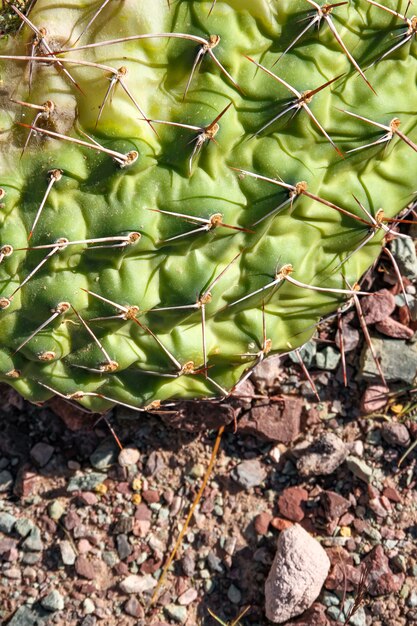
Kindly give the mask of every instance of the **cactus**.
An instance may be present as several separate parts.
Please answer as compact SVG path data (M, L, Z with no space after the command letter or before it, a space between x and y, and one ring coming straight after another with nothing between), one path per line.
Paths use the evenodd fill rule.
M310 338L320 317L337 309L353 293L363 272L373 263L392 228L390 221L412 200L416 187L417 156L414 103L417 62L415 55L416 18L407 16L408 2L359 0L322 5L311 0L143 0L139 3L121 0L4 2L2 15L0 145L0 378L32 401L41 402L56 394L97 412L118 404L142 410L157 410L160 404L176 398L224 397L269 353L291 352Z

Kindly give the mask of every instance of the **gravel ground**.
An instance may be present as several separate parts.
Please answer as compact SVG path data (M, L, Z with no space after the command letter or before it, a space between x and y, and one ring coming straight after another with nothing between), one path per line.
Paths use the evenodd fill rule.
M360 586L363 602L349 622L354 626L408 626L417 621L417 523L416 450L408 450L417 437L416 412L410 392L417 368L417 344L413 344L415 329L417 261L398 253L397 257L410 300L411 314L405 305L397 276L385 260L367 283L379 294L361 303L391 393L382 385L353 309L344 314L342 321L349 385L345 388L335 322L320 326L317 339L301 352L321 399L316 398L296 358L272 358L261 364L239 391L240 397L218 404L181 404L176 415L139 415L119 407L103 419L80 412L59 399L39 408L25 402L10 388L0 388L0 621L11 626L58 624L90 626L164 625L213 626L217 623L209 610L227 625L246 607L251 607L240 622L243 626L268 624L264 611L264 586L281 531L297 522L325 547L332 566L319 597L311 609L290 623L300 626L334 626L343 624ZM149 600L209 461L218 426L227 424L216 466L157 603L149 609ZM121 453L111 428L124 447Z

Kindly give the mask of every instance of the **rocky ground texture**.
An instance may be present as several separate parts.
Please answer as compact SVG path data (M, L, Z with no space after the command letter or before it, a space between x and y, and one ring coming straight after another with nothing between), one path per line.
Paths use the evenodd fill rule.
M0 622L12 626L35 626L53 624L92 626L159 625L213 626L218 623L210 611L228 625L248 606L241 626L266 626L264 586L276 553L277 541L285 529L303 529L318 541L306 542L300 561L308 564L319 544L326 551L322 561L323 587L313 605L295 618L294 598L286 592L286 606L280 608L285 623L300 626L407 626L417 621L417 502L416 479L417 400L412 391L417 368L417 301L416 296L417 262L413 242L398 240L392 243L410 303L406 307L398 275L384 258L364 284L376 293L362 299L363 314L386 380L382 383L353 307L337 322L323 323L315 339L300 353L321 398L316 397L297 358L271 358L260 365L233 398L219 404L182 404L176 414L142 416L120 407L103 419L80 412L61 399L39 408L26 403L9 388L0 389ZM218 427L227 424L216 466L157 602L149 609L149 601L166 559L206 471ZM280 572L290 572L293 557L287 541L280 539ZM345 388L340 350L340 328L343 333L349 385Z

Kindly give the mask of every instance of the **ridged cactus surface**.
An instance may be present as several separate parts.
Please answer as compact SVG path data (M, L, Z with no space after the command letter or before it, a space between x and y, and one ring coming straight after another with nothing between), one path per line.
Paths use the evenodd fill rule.
M42 401L56 393L99 411L119 403L142 409L170 399L223 396L268 353L289 351L309 340L320 317L336 309L378 254L391 219L412 200L416 189L416 19L406 13L408 2L355 0L328 5L305 0L171 0L38 0L33 3L12 2L4 9L3 24L13 15L13 33L1 38L0 187L0 377L32 401Z

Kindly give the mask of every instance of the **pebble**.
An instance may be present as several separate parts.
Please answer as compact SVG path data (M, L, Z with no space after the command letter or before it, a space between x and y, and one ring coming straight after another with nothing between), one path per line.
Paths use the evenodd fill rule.
M251 378L258 388L261 393L274 389L277 385L279 376L282 372L281 361L281 355L273 355L264 360L255 367L251 375Z
M329 432L324 434L310 445L308 448L304 449L296 464L299 472L302 476L328 475L332 473L343 463L347 456L348 450L344 442L334 434Z
M269 525L271 521L273 516L268 512L262 512L255 517L254 522L254 526L255 532L259 535L266 535L268 531Z
M62 516L65 512L65 507L59 500L55 500L49 504L48 507L48 513L50 518L56 521L58 521Z
M11 533L16 522L17 521L15 516L6 512L0 512L0 531L6 534L10 534Z
M135 448L125 448L120 451L118 458L118 462L121 467L128 467L137 464L139 460L140 456L139 450Z
M417 343L411 344L403 340L390 338L388 339L372 336L371 338L373 347L378 358L386 381L388 382L399 381L412 385L416 375L417 367ZM373 382L379 375L373 356L369 347L365 344L361 357L361 362L359 376L361 379L368 380Z
M118 449L112 437L111 439L107 439L99 444L99 445L89 457L91 465L98 470L105 470L115 463L117 459L117 451Z
M81 555L76 558L75 565L75 569L78 575L89 580L94 580L96 576L96 569L93 561L88 560L87 557Z
M11 473L7 470L2 470L4 471L0 471L0 493L5 492L12 488L13 484L13 477Z
M137 599L133 596L131 596L124 605L123 609L126 614L136 618L144 618L144 610L142 606Z
M14 614L12 618L8 623L8 626L40 626L46 623L50 618L50 612L45 610L41 606L31 607L27 605L21 605Z
M358 478L368 484L371 482L373 471L371 467L369 467L365 461L354 456L348 456L346 460L348 469Z
M398 264L401 274L412 280L417 279L417 258L415 244L412 239L394 238L391 243L391 250Z
M195 560L194 557L193 553L187 552L181 559L180 561L183 572L185 576L190 577L194 576L196 568Z
M303 399L295 396L282 396L282 402L267 404L253 407L251 411L246 413L239 421L238 426L238 432L253 434L259 438L282 443L289 444L297 438L301 430L301 422L303 406Z
M407 606L411 608L416 608L417 606L417 590L413 590L408 597L407 602Z
M383 547L379 543L365 559L364 561L369 569L369 573L367 579L367 591L372 596L387 595L391 593L397 593L401 588L405 578L404 573L394 574L390 567L389 560L384 551Z
M67 492L82 491L89 491L93 489L97 486L103 483L103 481L107 479L107 475L103 473L93 472L86 474L80 474L76 476L71 477L67 486Z
M54 452L54 447L47 443L39 442L33 446L30 451L30 456L34 463L39 467L44 467L48 463L52 456Z
M339 494L332 491L328 490L320 493L320 500L325 512L326 517L329 521L333 520L337 520L346 512L347 512L351 505L350 501L346 499Z
M240 604L242 597L241 591L235 586L235 585L231 584L227 592L227 596L230 601L234 604Z
M74 565L76 558L76 554L70 542L66 540L62 540L59 545L61 556L62 562L66 565Z
M37 526L33 526L29 534L22 544L21 548L25 551L42 551L44 546L42 541L41 536L40 530Z
M198 591L194 588L189 588L189 589L182 593L178 598L178 603L182 606L186 606L190 604L196 600L198 596Z
M127 535L123 534L118 534L116 538L116 542L117 552L120 560L124 560L132 553L133 549L131 545L128 540Z
M23 517L18 519L15 525L15 530L22 538L27 537L27 536L34 527L34 523L30 520L27 518Z
M306 502L308 501L308 493L306 489L298 486L286 488L278 499L278 508L281 515L290 520L295 522L299 522L304 519L305 515L304 507Z
M241 487L247 490L262 484L266 477L266 470L258 459L252 459L250 460L246 460L238 464L232 471L231 475L233 480Z
M82 607L83 605L83 611L84 615L88 615L93 613L94 612L96 608L94 603L90 598L86 598L83 602Z
M63 610L65 605L64 598L59 592L58 590L52 590L48 595L42 598L40 602L42 607L49 611L56 611Z
M299 525L295 524L289 529L282 531L278 539L276 554L265 585L265 610L267 618L274 623L282 623L302 613L311 606L319 594L328 574L330 567L330 561L322 546Z
M392 446L407 447L410 443L410 436L408 430L404 424L397 422L385 422L381 427L381 431L382 437L388 444Z
M395 297L388 289L383 289L361 298L361 307L366 323L371 324L381 322L391 315L396 307Z
M342 612L341 613L340 608L335 606L328 608L327 613L330 617L335 620L342 619L342 623L345 618L346 620L352 605L354 604L354 598L347 598L344 603ZM349 619L349 626L366 626L367 623L365 609L361 606L359 606Z
M337 350L332 346L327 346L322 350L316 353L315 360L315 364L317 368L329 371L335 370L338 366L341 359L341 355L339 350Z
M369 385L365 391L361 399L360 408L363 413L367 415L378 411L383 409L386 405L389 398L388 394L389 392L389 388L382 384L375 383Z
M185 623L187 616L187 610L185 606L179 606L175 604L171 603L164 607L164 611L166 612L167 616L181 624Z
M127 577L121 581L119 585L122 592L130 594L131 593L136 593L140 594L152 590L156 586L157 582L150 574L147 574L142 576L136 575L132 575Z

